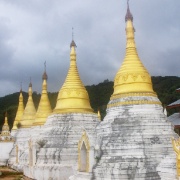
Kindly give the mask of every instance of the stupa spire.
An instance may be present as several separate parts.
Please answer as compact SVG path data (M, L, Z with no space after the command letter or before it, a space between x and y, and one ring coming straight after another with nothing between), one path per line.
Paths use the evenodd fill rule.
M23 96L22 91L22 84L21 82L21 86L19 98L19 102L17 111L15 119L13 124L13 128L11 129L16 130L17 128L18 122L19 124L22 117L24 110Z
M7 116L7 110L5 113L5 119L3 127L8 127L8 131L9 129L9 128ZM2 127L2 129L3 129L3 128Z
M125 18L126 23L129 19L130 20L133 21L133 17L130 11L129 4L129 0L127 0L127 12Z
M2 128L2 131L0 135L0 141L13 141L14 140L11 136L9 127L8 123L7 112L7 110L5 114L5 119L4 124Z
M72 26L72 41L70 45L70 48L74 47L75 49L77 47L76 44L74 40L74 28ZM76 55L76 52L75 53Z
M152 87L151 77L138 56L138 55L135 42L134 33L135 32L133 24L133 17L130 11L129 4L129 0L127 3L127 12L125 17L126 25L126 40L127 38L126 47L126 54L123 62L121 66L116 75L114 83L114 92L112 96L112 98L116 98L117 95L131 93L152 93L154 94Z
M93 111L90 105L89 98L88 94L79 76L79 75L76 62L76 44L73 39L70 45L71 52L70 50L70 65L68 73L65 81L62 87L59 92L57 100L56 106L53 112L56 113L76 112L93 112Z
M32 88L31 77L30 80L28 94L28 99L24 112L20 121L22 129L23 128L27 128L31 127L34 121L35 117L36 111L33 100L32 95Z
M4 125L3 125L1 134L4 135L6 135L6 132L8 132L8 136L10 134L9 129L8 120L7 116L7 112L6 110L5 115Z
M34 120L33 126L42 125L44 125L46 121L46 119L48 116L52 111L50 103L48 96L47 87L47 81L48 77L46 71L46 61L44 64L44 72L42 78L43 81L42 86L42 92L40 101L37 112L35 118L35 122Z

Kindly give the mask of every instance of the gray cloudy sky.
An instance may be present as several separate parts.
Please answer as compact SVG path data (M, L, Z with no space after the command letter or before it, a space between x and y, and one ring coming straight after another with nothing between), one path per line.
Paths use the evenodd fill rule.
M33 90L41 93L41 79L44 68L44 61L47 61L48 85L48 90L52 92L59 91L65 79L69 65L69 54L70 50L69 46L72 38L72 27L74 27L75 41L77 45L77 60L79 72L82 80L85 85L98 84L106 79L113 80L115 75L123 60L125 52L126 37L125 36L125 26L126 0L30 0L0 0L0 93L0 97L15 92L19 91L21 80L23 83L23 90L27 92L29 81L29 77L32 76ZM136 43L139 55L144 64L152 76L179 76L180 64L180 0L130 0L130 8L134 18L134 24L136 31Z

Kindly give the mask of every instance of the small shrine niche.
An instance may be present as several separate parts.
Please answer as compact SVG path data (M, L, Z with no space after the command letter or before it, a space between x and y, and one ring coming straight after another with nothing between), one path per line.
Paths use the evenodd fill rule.
M80 164L80 171L82 172L86 172L87 160L87 151L84 141L81 148L80 157L80 161L81 159Z
M85 131L84 131L80 140L78 144L78 170L81 172L89 172L89 157L90 145L88 137Z

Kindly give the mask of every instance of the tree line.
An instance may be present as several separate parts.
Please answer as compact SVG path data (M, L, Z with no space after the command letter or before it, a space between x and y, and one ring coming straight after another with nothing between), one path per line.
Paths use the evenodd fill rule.
M164 77L158 76L154 77L152 77L153 88L156 93L157 93L158 97L164 106L165 106L179 99L180 99L180 93L177 93L175 90L180 87L180 77L172 76L166 76ZM111 96L113 93L113 82L107 79L100 83L96 85L85 86L89 95L91 107L93 108L94 112L100 111L102 119L103 119L106 114L106 108ZM2 127L4 123L4 115L7 110L8 116L8 122L11 129L15 118L18 106L19 98L19 92L17 92L12 94L4 96L5 97L0 97L0 132ZM54 109L55 108L58 92L49 92L48 94L52 109ZM41 95L41 94L34 92L33 93L33 98L35 107L37 110ZM23 92L24 104L24 106L27 102L28 97L28 93L27 92ZM174 113L178 109L172 109L168 110L169 115L170 114Z

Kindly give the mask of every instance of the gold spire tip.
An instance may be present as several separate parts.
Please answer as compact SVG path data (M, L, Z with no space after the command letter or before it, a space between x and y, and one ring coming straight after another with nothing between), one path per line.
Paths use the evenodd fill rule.
M29 87L32 87L31 76L30 79Z
M43 80L47 80L48 78L46 71L46 60L44 63L44 72L42 78Z
M75 47L77 47L75 42L74 39L74 28L72 26L72 41L70 45L70 48Z
M44 70L46 73L46 60L44 63Z
M72 41L74 38L74 31L73 33L74 28L72 26Z
M5 117L7 117L7 110L5 113Z
M22 80L20 83L20 92L22 92Z
M126 23L129 19L130 20L133 21L133 17L130 11L129 4L129 0L127 0L127 12L125 18Z

